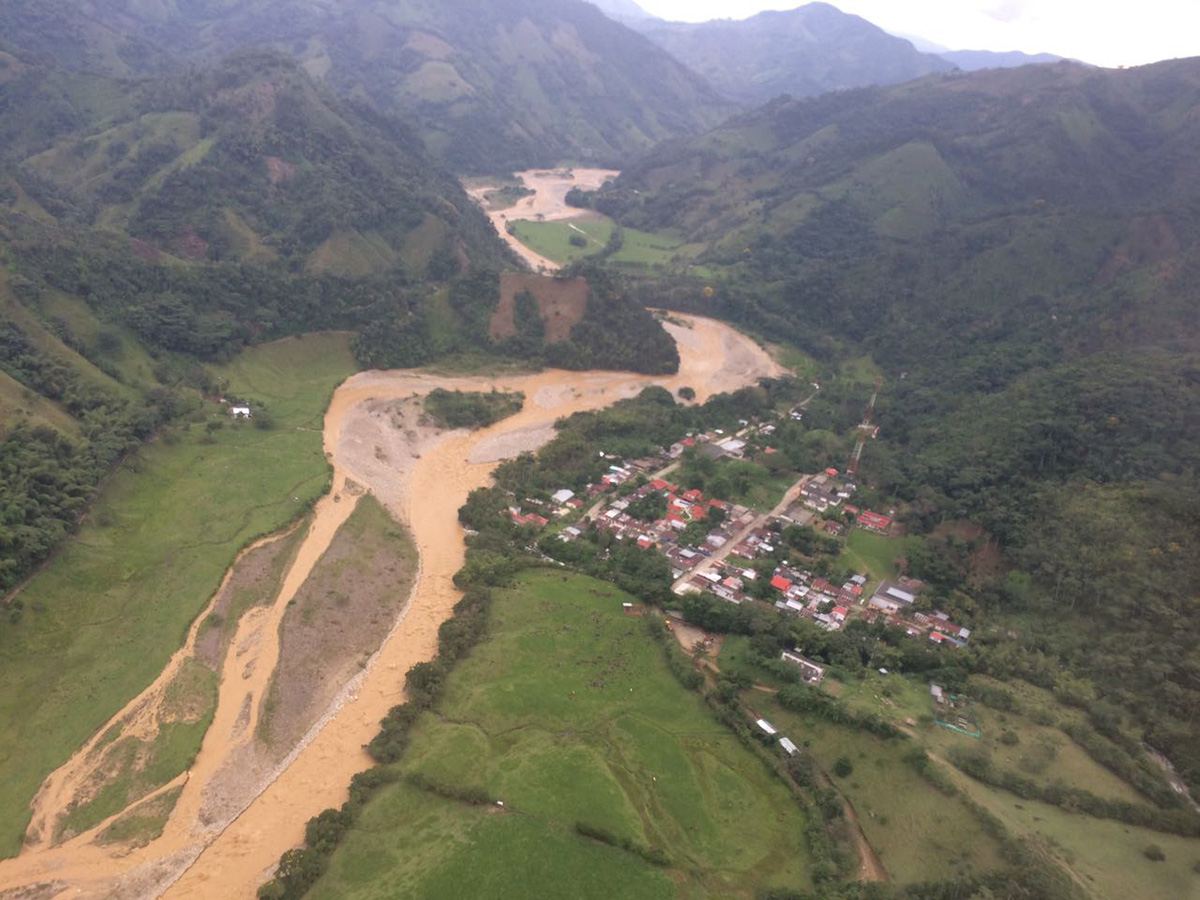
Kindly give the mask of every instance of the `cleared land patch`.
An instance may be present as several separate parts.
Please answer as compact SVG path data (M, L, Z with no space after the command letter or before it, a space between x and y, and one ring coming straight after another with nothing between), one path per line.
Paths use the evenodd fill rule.
M539 313L545 325L545 343L553 343L567 340L574 325L581 321L586 310L589 294L589 286L585 278L559 279L513 272L503 272L500 279L500 299L490 321L489 335L495 341L517 334L514 319L516 294L527 290L537 302Z
M782 782L712 717L700 698L677 684L642 618L623 615L621 604L632 598L608 584L548 569L522 574L514 588L496 593L490 636L453 670L440 708L422 715L404 757L394 766L401 778L503 800L504 808L463 804L403 782L381 790L346 838L311 896L317 898L378 897L381 884L404 896L438 897L485 896L659 897L684 896L754 897L764 888L809 886L809 857L803 834L806 818ZM580 835L579 824L663 853L670 864L656 867L637 855Z

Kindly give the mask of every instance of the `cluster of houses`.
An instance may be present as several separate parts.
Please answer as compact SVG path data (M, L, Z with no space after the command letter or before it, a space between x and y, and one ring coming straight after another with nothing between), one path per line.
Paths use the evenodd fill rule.
M755 570L741 567L732 562L720 562L685 579L686 572L681 574L674 588L674 592L681 595L691 592L707 593L734 604L741 604L746 598L746 590L749 583L757 579L758 575Z
M564 488L554 493L548 502L527 499L520 505L511 505L507 511L510 521L521 526L535 526L541 528L549 524L550 518L561 518L581 510L585 502L583 498L577 496L574 491Z
M635 490L604 505L593 515L595 526L643 548L656 548L670 563L676 594L699 591L735 604L746 602L750 585L761 576L745 563L775 555L778 533L788 524L810 525L837 536L845 531L837 513L850 512L858 528L886 535L894 524L892 516L849 505L857 489L852 478L831 467L805 480L796 503L777 519L756 523L757 511L672 484L653 474L691 449L710 457L741 457L748 449L771 451L765 444L777 427L772 423L741 423L744 427L733 437L718 430L684 436L660 455L629 461L605 454L608 469L598 482L587 486L583 497L564 487L545 502L527 500L508 509L511 520L519 525L546 526L551 519L570 516L629 482L649 478ZM881 616L912 636L955 647L967 646L971 630L954 623L946 613L920 611L914 607L922 583L911 580L885 581L869 594L866 575L856 574L840 586L786 563L776 567L769 579L775 607L785 614L808 618L830 631L840 630L855 615L873 621ZM630 507L654 493L664 497L665 514L653 522L630 514ZM584 522L561 529L558 539L569 542L582 536ZM803 673L816 672L820 667L795 655ZM707 524L702 536L692 528L686 542L682 533L697 521ZM724 515L709 515L714 508ZM812 677L823 678L823 669Z
M653 479L626 496L614 500L595 517L597 527L606 530L619 539L631 541L644 548L658 547L671 563L674 579L680 578L727 544L738 531L754 520L755 512L746 507L713 498L706 498L698 489L684 490L661 479ZM640 500L654 494L662 495L666 506L665 513L657 520L647 521L630 514L629 509ZM708 528L702 540L689 544L681 543L680 535L692 522L709 522L710 512L715 509L723 513L722 521ZM565 528L559 538L572 541L579 533Z
M926 612L913 608L922 583L912 579L900 579L899 583L882 581L870 598L868 605L876 614L885 616L889 623L904 627L908 636L917 637L926 636L934 643L957 647L966 647L971 634L969 629L953 622L948 614L940 611Z
M857 573L839 587L822 577L814 577L811 572L799 570L787 565L776 567L770 582L771 586L779 595L775 602L776 608L787 614L809 618L825 629L831 631L840 630L848 619L855 604L859 603L867 582L866 576Z

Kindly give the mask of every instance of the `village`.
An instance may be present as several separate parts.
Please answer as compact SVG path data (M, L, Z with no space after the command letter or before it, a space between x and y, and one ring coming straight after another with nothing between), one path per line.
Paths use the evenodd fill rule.
M672 592L680 598L690 593L708 595L732 604L771 604L781 615L808 618L827 631L839 631L854 619L900 627L911 637L950 647L965 647L972 633L945 613L918 602L925 585L912 578L872 579L869 573L852 572L843 580L816 573L803 554L788 546L782 536L800 528L836 542L855 528L886 536L894 527L894 510L885 514L851 504L857 491L854 476L831 467L814 474L800 474L772 510L760 510L674 483L672 478L686 458L737 459L776 452L769 443L777 428L775 422L742 421L741 430L731 435L716 431L684 435L658 455L629 460L606 456L607 472L580 495L565 487L543 502L527 499L507 511L513 523L548 530L564 543L583 539L590 528L663 555L671 567ZM796 653L792 655L806 681L819 682L824 670ZM791 410L791 418L802 416L802 410Z

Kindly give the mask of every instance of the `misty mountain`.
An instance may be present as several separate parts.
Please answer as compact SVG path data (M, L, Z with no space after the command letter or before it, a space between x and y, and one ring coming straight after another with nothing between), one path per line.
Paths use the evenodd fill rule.
M658 18L647 12L631 0L589 0L609 17L618 21L643 20L650 20Z
M297 58L310 75L346 97L370 98L380 109L412 116L429 147L452 166L467 171L501 171L568 158L612 160L670 137L698 133L721 122L733 109L709 85L657 46L581 0L346 0L227 0L184 4L161 0L95 0L85 6L71 0L0 0L5 43L65 67L122 76L162 72L181 61L205 65L245 47L269 45Z
M897 83L953 68L952 64L935 56L918 52L909 42L889 34L861 17L846 14L826 3L814 3L784 12L763 12L744 20L715 20L697 24L631 20L630 24L711 82L720 91L744 104L757 105L783 94L801 97L865 85Z
M1001 52L981 50L962 50L960 51L942 51L937 55L965 71L974 71L991 68L1012 68L1028 65L1038 65L1051 64L1063 61L1063 57L1048 53L1031 54L1020 51Z

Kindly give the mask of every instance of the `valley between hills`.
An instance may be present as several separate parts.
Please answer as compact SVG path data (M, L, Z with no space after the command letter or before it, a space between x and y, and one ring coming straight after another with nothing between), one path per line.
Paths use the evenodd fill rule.
M929 51L826 3L702 23L664 22L627 0L0 0L0 811L0 900L191 898L357 900L557 897L644 900L1200 900L1200 58L1107 69L1048 54Z
M41 882L83 897L132 896L222 897L251 896L278 855L304 838L303 821L342 801L351 777L370 762L361 749L375 733L379 719L398 701L398 679L408 668L434 655L438 627L450 614L459 595L452 582L465 550L456 512L472 490L487 483L496 462L537 448L551 437L556 419L633 396L647 385L695 386L698 399L737 389L782 371L758 346L723 324L690 317L667 327L680 338L680 372L665 380L610 373L543 372L535 375L450 377L414 372L363 372L338 387L324 416L324 444L333 472L331 488L301 523L289 563L281 572L279 592L236 624L219 682L216 706L198 753L186 771L148 796L174 791L178 794L160 835L139 848L113 856L98 837L128 810L118 809L83 833L63 841L51 837L79 800L102 790L104 775L93 766L98 749L167 702L166 689L195 656L208 611L199 613L188 640L154 684L120 711L64 766L53 773L35 799L33 830L46 838L27 845L18 859L0 862L0 895ZM412 596L400 599L394 623L361 671L337 689L332 702L301 729L303 739L272 766L254 745L256 729L246 724L258 721L281 654L277 634L290 604L368 492L411 531L418 555ZM468 433L419 426L420 398L432 389L521 392L533 399L522 412L491 427ZM243 560L284 536L269 538L243 551ZM226 578L237 578L238 562Z

